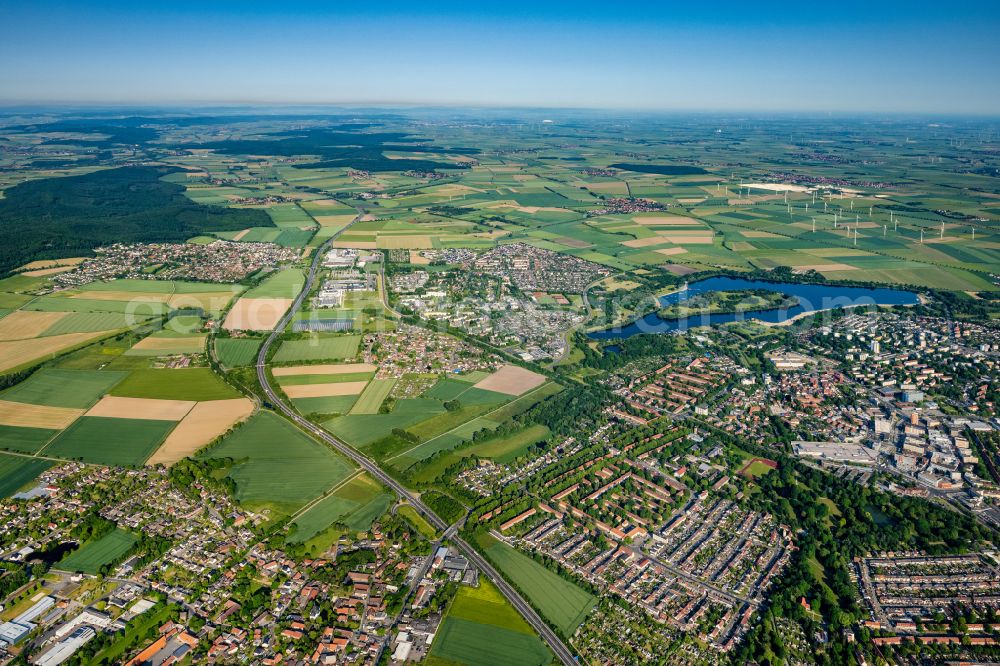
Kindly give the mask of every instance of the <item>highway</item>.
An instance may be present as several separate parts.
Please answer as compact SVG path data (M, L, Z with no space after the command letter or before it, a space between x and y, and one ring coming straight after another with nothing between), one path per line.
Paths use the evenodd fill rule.
M340 234L362 218L360 214L349 224L335 234L315 251L305 285L285 315L269 335L259 350L256 366L256 373L266 401L303 429L354 462L399 496L404 498L437 529L485 576L492 582L536 631L563 664L569 666L578 664L572 652L526 601L499 573L491 564L457 534L457 524L450 526L394 478L380 468L375 462L300 415L281 398L271 385L266 369L266 360L270 348L295 315L300 310L314 283L323 257L330 246Z

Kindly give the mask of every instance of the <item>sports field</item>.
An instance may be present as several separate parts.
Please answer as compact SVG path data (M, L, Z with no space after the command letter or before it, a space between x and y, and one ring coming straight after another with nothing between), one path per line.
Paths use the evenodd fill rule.
M232 458L239 461L228 474L237 483L237 500L257 506L270 506L283 513L290 514L352 473L352 465L326 447L314 441L289 422L273 413L265 411L257 414L238 427L218 445L202 452L199 457L210 458Z
M151 455L175 426L175 421L84 416L64 431L42 450L44 455L104 465L139 466Z
M564 635L571 635L582 622L592 607L596 604L596 600L592 595L504 543L486 536L481 541L490 560L520 589L551 624L559 628Z
M103 537L85 544L77 550L72 552L54 566L54 568L66 571L96 574L100 571L101 567L117 560L129 552L138 542L138 537L131 533L120 528L116 528Z
M15 493L52 465L52 461L28 457L0 454L0 497L6 498Z
M473 666L542 666L551 662L552 654L527 623L488 580L481 577L478 588L461 586L434 639L427 663L433 665L457 663Z

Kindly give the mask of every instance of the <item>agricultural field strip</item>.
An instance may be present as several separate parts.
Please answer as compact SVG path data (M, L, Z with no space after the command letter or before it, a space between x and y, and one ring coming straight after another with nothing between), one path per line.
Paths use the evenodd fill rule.
M291 523L306 513L317 504L326 499L342 487L366 472L359 467L353 474L336 483L331 487L326 490L320 495L297 511L296 513L289 517L288 522Z
M453 433L466 425L474 419L469 420L453 428L430 439L420 443L404 451L386 459L387 462L403 456L420 447L435 441L440 438ZM516 399L524 398L543 388L546 384L544 383L519 396L510 396L511 399L499 405L488 413L476 417L474 418L488 419L490 415L500 411Z

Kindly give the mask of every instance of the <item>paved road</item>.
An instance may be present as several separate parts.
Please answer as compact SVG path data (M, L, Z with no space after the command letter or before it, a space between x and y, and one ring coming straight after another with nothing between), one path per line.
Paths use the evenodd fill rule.
M325 252L339 235L360 219L361 214L316 250L304 287L286 314L261 346L257 360L256 370L258 379L267 401L298 425L360 466L399 496L404 498L437 529L444 533L446 538L450 538L455 547L489 579L534 628L562 663L568 666L578 664L572 652L515 589L509 585L494 567L464 540L457 536L457 524L450 526L394 478L380 468L375 462L306 419L285 403L271 385L266 369L266 357L271 346L301 307L313 285Z

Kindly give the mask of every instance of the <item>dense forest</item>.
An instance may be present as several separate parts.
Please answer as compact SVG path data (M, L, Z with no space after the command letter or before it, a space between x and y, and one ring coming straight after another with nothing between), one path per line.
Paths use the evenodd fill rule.
M29 261L87 254L96 246L117 242L179 242L208 231L228 231L257 226L273 226L271 219L263 210L233 209L197 204L186 197L182 186L160 180L162 176L179 170L175 168L147 167L123 167L84 175L28 181L6 190L0 202L0 275Z
M464 168L461 164L412 158L392 159L386 158L383 151L402 152L426 152L465 155L478 154L478 150L473 148L445 147L416 143L417 139L404 133L394 132L369 133L347 132L325 129L313 129L291 134L276 134L270 139L251 139L210 142L191 147L214 150L219 153L231 155L264 155L287 156L316 155L322 161L295 165L299 168L331 168L346 167L373 172L383 171L453 169Z

